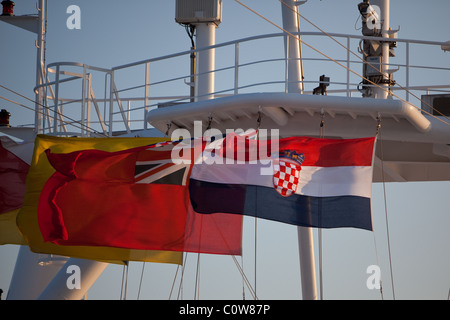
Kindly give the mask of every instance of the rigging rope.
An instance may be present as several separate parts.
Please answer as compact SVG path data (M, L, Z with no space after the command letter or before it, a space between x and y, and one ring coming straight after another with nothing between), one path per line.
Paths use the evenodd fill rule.
M387 237L388 254L389 260L390 272L391 282L392 288L393 298L395 301L395 294L393 274L392 259L391 255L390 236L388 220L387 200L386 193L386 187L384 171L384 164L383 145L381 135L381 118L380 114L378 118L379 124L377 132L377 135L381 136L380 137L380 150L382 179L383 191L384 202L385 212L385 218ZM381 288L381 283L380 285L380 290Z
M243 270L244 261L243 258L243 252L241 252L241 258L242 266L239 265L239 263L236 258L235 255L231 255L233 260L239 271L241 275L243 284L242 283L243 289L242 287L243 293L243 300L245 300L245 285L249 289L250 293L255 300L257 300L256 291L252 287L249 280L248 279ZM215 224L219 231L219 235L226 243L226 238L224 234L221 231L216 221L214 221ZM259 125L261 121L261 119L260 118L258 121Z
M323 300L323 276L322 272L323 262L323 258L322 260L323 255L322 248L323 248L322 241L323 240L322 233L322 228L320 227L318 229L318 241L319 263L319 278L320 296L320 300ZM321 194L322 196L322 189L320 184L319 189L319 199L318 203L319 207L318 209L319 215L319 227L320 225L321 227L322 210L321 206L322 204L322 200ZM320 138L324 139L324 123L325 125L324 117L325 115L323 109L321 112L320 133Z
M242 292L243 300L246 300L245 295L245 284L244 277L242 277ZM243 254L241 254L241 262L242 268L243 270L244 266Z
M255 236L254 237L254 298L256 301L256 297L257 277L257 217L255 214L254 223L254 232ZM259 189L256 189L256 193L257 191Z
M200 253L197 253L197 261L196 276L194 294L194 300L199 300L200 282Z
M378 252L376 241L376 239L374 227L372 227L373 229L373 233L372 231L373 237L375 252L376 259L377 265L378 266L380 266ZM379 282L380 288L380 295L382 300L384 300L383 291L382 280L380 277L380 284Z
M255 300L258 300L258 298L256 294L256 290L253 288L252 287L250 282L246 276L242 268L239 264L235 256L233 255L232 254L232 258L236 265L241 275L243 280L247 286L248 290L249 288L250 293Z
M137 300L139 300L140 296L141 288L143 280L144 271L145 265L145 260L143 263L140 279L138 291Z
M180 300L180 295L182 300L183 287L184 275L184 274L186 266L187 259L188 253L183 253L185 254L185 258L182 267L182 269L180 281L180 285L178 291L177 300Z
M256 296L257 279L257 219L258 219L256 214L255 213L254 222L254 298L256 301L257 295ZM261 127L262 117L261 106L258 106L258 114L257 123L256 136L256 140L259 140L260 134L259 136L260 125ZM256 192L258 192L258 189L256 189Z
M122 276L122 283L121 287L120 300L126 300L127 291L128 277L128 269L129 261L124 261L123 271Z
M377 266L380 266L379 258L378 253L378 248L377 246L375 233L374 226L372 226L372 232L374 244L375 254ZM381 116L379 113L377 116L377 124L375 137L376 137L375 142L375 144L378 139L379 133L380 133L381 125ZM380 277L380 284L379 282L380 287L380 291L381 299L384 300L383 292L382 281ZM383 182L384 180L384 173L383 166L382 164L382 168ZM376 143L374 147L375 149L376 147Z
M170 300L172 295L176 280L180 266L181 265L177 265L177 268L175 273L174 280L173 280L171 289L169 295L169 300Z

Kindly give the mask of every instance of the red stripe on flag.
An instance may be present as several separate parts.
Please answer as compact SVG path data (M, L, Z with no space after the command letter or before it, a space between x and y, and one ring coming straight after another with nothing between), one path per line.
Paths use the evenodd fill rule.
M274 158L277 156L272 153L290 150L294 150L298 153L304 155L303 166L329 167L344 166L372 166L372 155L374 146L375 138L371 137L367 138L351 139L330 139L306 137L292 137L275 140L251 140L235 134L232 134L227 136L222 145L214 152L225 158L230 158L236 160L243 160L247 161Z
M280 150L286 150L288 149L297 150L305 155L303 166L331 167L342 166L372 166L372 157L375 138L347 139L326 139L305 137L301 139L295 138L288 138L280 140Z

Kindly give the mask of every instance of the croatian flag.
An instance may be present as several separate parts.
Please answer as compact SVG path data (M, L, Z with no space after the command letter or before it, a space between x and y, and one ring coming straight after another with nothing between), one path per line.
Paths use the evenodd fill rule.
M372 231L371 205L373 157L375 138L345 139L328 139L305 137L292 137L278 140L258 141L235 135L229 135L223 140L212 144L197 160L192 169L189 186L191 204L196 212L206 214L222 212L246 215L301 226L324 228L353 227Z

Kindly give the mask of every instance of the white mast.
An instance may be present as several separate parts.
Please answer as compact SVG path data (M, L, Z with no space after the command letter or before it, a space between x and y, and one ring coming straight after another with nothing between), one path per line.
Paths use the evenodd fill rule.
M197 67L195 85L196 95L199 100L206 100L214 98L214 93L215 75L214 71L215 67L215 49L201 50L204 48L215 45L215 30L221 22L222 18L222 0L176 0L176 15L175 20L179 23L188 26L194 26L196 31L196 49L199 49L196 55L197 61L196 65Z
M286 34L285 43L285 47L287 60L288 82L288 92L292 93L294 92L303 93L303 74L301 58L301 46L300 41ZM305 3L307 1L302 1L286 0L281 3L282 10L283 28L285 30L291 34L295 34L300 31L299 26L299 21L297 13L298 9L298 5ZM300 35L298 35L299 39Z
M67 258L63 257L48 255L42 255L31 252L27 246L22 246L19 251L13 275L7 297L7 299L13 300L18 299L22 300L27 299L36 299L40 293L62 266ZM36 86L43 84L44 68L44 63L43 59L44 51L44 41L46 4L46 0L39 0L37 7L38 13L37 17L32 15L22 16L2 16L0 20L33 33L37 34L36 46L37 48L36 73ZM42 96L41 89L36 93L35 114L35 130L37 134L41 129L42 109L40 104ZM23 135L16 131L7 133L20 138L32 138L28 135Z
M39 89L37 90L35 100L35 129L36 133L41 133L42 119L42 112L43 110L41 105L42 101L42 89L38 87L43 84L45 68L44 63L44 32L46 32L45 28L46 12L46 0L40 0L38 10L38 17L37 40L36 44L37 48L36 77L36 85Z
M198 74L196 84L198 100L214 99L213 98L215 79L213 70L215 69L215 49L205 50L199 51L197 55L198 67L197 72ZM205 23L194 23L196 30L196 36L197 42L196 47L200 49L203 48L215 45L215 31L216 25L212 22Z
M37 298L40 300L80 300L87 295L88 291L109 264L108 263L82 259L73 258L69 258L63 267L59 271L48 285Z
M0 16L0 20L20 28L36 34L37 35L37 39L35 43L37 49L36 70L36 87L38 87L44 83L45 73L44 60L45 42L44 40L45 36L46 6L46 0L39 0L37 5L38 15L14 15L11 8L11 15L4 15ZM43 111L42 106L42 99L43 97L42 88L37 90L35 97L35 124L34 133L42 133L42 115ZM21 139L34 139L34 134L30 134L29 130L25 128L9 128L10 130L6 133Z
M6 299L9 300L33 300L37 299L46 286L50 283L53 278L60 270L66 261L67 257L56 256L48 254L39 254L31 252L27 245L22 245L19 250L13 274Z
M381 72L383 77L383 83L381 84L381 88L375 88L375 98L382 99L388 99L389 79L389 65L390 49L389 42L383 42L382 45L381 68ZM390 0L372 0L372 3L380 8L380 17L382 29L381 33L383 38L389 38L390 13Z
M392 53L390 49L396 46L395 42L389 41L390 35L395 33L399 30L393 31L390 30L390 15L389 11L390 5L390 0L365 0L358 5L362 18L362 35L367 36L389 39L385 41L366 39L363 42L362 52L366 63L363 68L363 74L365 79L362 82L363 86L360 90L364 97L371 97L379 99L389 99L389 89L392 84L391 74L393 71L389 70L389 60ZM373 86L374 82L378 86Z
M298 239L301 277L302 291L302 296L304 300L317 300L317 295L315 265L313 235L312 228L308 227L297 227L298 231ZM287 35L285 49L288 68L287 73L288 86L287 87L288 93L302 93L302 73L300 41ZM297 5L302 4L301 2L290 0L285 0L281 3L283 23L283 29L292 34L299 32L299 27L297 11L298 9Z
M37 254L30 251L27 246L22 246L18 255L13 276L8 293L7 299L36 299L41 295L42 300L49 297L60 298L73 298L77 299L82 298L95 280L103 271L107 264L102 262L70 258L52 255L47 255ZM44 59L44 48L45 44L44 40L46 13L46 0L39 0L38 7L38 17L32 16L3 16L1 20L37 34L36 88L44 83L45 72ZM71 290L67 288L66 281L68 276L65 272L66 268L61 269L66 261L71 265L79 265L81 270L81 282L83 286L82 290ZM38 89L36 93L35 114L35 133L41 133L42 129L42 89Z

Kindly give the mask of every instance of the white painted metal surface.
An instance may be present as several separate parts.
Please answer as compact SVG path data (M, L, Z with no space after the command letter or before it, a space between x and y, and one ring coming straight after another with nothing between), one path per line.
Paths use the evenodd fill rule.
M38 254L31 252L27 246L21 246L17 257L16 264L6 299L9 300L36 300L54 277L60 270L68 258L59 256L54 256L46 254Z
M386 39L390 38L389 37L390 21L390 0L372 0L371 3L378 6L380 9L382 28L382 37ZM382 42L382 51L381 72L383 75L383 80L387 81L389 78L388 69L389 71L389 42ZM388 94L389 84L385 83L381 83L380 88L374 88L375 93L375 97L379 99L388 99Z
M312 116L316 113L327 112L333 119L338 115L344 115L354 119L363 120L364 117L370 117L373 121L378 115L388 118L405 119L420 132L428 132L432 130L430 119L423 115L414 106L399 100L384 100L360 98L352 98L332 96L310 95L290 93L249 93L215 99L214 101L202 101L166 108L150 110L147 120L158 129L163 129L168 120L179 126L178 119L183 119L192 123L194 119L199 120L212 113L220 128L222 119L228 125L226 114L231 113L237 118L245 118L250 113L254 113L259 106L279 128L281 132L289 131L289 119L295 116L296 112L302 111ZM270 111L265 111L266 107Z
M215 50L213 47L212 49L202 50L197 54L197 67L196 88L198 100L214 99L214 95L215 73L214 74L215 64ZM213 23L200 23L196 25L197 39L196 48L204 48L212 46L215 44L215 31L216 25Z
M312 228L307 227L297 226L299 253L302 293L303 300L317 300L317 294L313 235ZM301 62L301 43L299 39L293 38L287 35L285 39L285 52L287 63L287 93L303 93L303 72ZM288 0L281 3L281 7L283 22L283 29L292 34L300 31L297 12L298 8L294 0ZM287 125L287 115L278 105L261 108L263 113L275 120L275 122L282 126Z
M94 283L107 267L108 263L82 259L70 258L54 277L48 285L38 297L39 300L79 300L83 298Z

